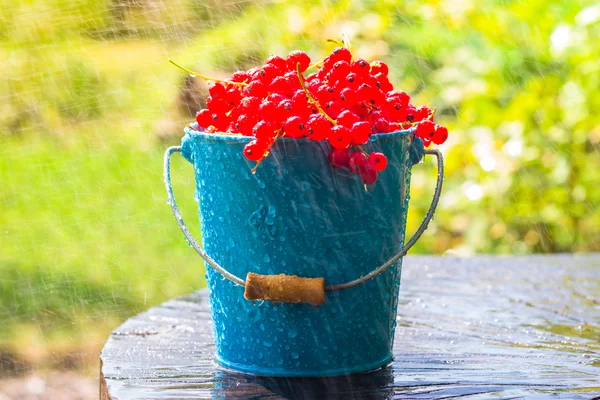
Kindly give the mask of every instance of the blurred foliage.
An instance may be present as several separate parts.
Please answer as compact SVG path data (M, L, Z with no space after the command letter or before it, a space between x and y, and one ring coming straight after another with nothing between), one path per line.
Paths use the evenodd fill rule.
M389 64L392 83L411 94L415 103L437 106L437 120L450 128L450 140L442 147L447 163L444 193L434 222L415 250L422 253L520 253L600 250L600 118L600 63L600 5L593 1L428 0L424 1L367 0L324 2L181 0L0 0L0 175L0 294L1 338L43 342L54 331L110 330L119 318L201 285L203 274L197 256L186 247L165 203L161 179L161 152L167 143L176 143L185 123L189 120L189 81L165 61L170 57L206 74L219 76L262 62L270 53L284 54L297 48L306 50L317 61L333 48L325 40L347 34L357 57L383 60ZM408 231L414 230L426 211L434 184L433 163L415 167ZM191 169L182 162L176 164L177 190L188 220L195 218ZM23 339L15 326L42 327Z

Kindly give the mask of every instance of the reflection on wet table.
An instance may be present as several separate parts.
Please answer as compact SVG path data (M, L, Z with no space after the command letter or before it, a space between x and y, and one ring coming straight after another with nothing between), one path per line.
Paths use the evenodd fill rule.
M372 373L321 379L314 378L290 379L251 376L228 371L218 366L213 359L212 329L206 290L172 300L130 319L113 333L101 354L102 365L101 390L103 399L260 398L274 399L323 398L347 399L356 398L383 399L402 398L429 399L461 397L471 399L502 398L573 398L592 399L600 395L600 254L543 256L454 258L413 256L405 257L394 349L395 359L391 365Z

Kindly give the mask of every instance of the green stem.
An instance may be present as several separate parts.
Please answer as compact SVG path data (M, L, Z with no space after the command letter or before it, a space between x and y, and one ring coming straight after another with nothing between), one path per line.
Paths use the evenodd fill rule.
M240 86L245 86L249 85L247 83L239 82L235 82L214 78L205 76L197 73L182 66L171 59L169 59L169 62L177 67L182 70L195 77L197 77L196 76L208 81L222 82L225 83Z
M297 73L300 83L308 98L317 108L319 112L329 120L333 125L337 125L337 122L325 113L323 109L322 109L320 105L309 92L304 81L303 76L300 70L300 63L297 63L297 68L296 66Z

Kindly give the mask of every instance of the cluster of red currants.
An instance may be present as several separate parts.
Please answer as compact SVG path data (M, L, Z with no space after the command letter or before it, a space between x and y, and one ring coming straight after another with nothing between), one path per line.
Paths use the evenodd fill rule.
M379 172L387 167L387 158L384 154L376 152L369 154L363 148L372 134L392 132L416 126L416 134L428 147L430 143L441 144L447 139L447 129L433 122L435 111L425 106L416 107L411 104L409 95L405 92L394 89L388 78L388 66L380 61L368 62L362 59L355 59L346 47L338 47L322 61L312 65L308 55L301 51L293 51L285 59L275 55L269 57L263 66L234 73L229 80L217 80L209 90L206 109L201 110L196 117L197 124L211 132L223 132L255 137L244 147L244 155L250 160L259 162L268 155L271 147L278 138L308 138L316 141L327 140L332 148L329 159L333 167L346 168L359 175L366 185L375 184ZM315 71L304 77L311 69Z

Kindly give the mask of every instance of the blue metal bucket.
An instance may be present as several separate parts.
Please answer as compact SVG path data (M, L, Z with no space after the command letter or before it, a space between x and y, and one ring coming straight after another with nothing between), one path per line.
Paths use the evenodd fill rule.
M388 155L388 165L370 192L366 191L359 177L345 170L332 168L328 159L328 144L305 139L295 140L282 138L275 143L270 154L252 175L253 163L243 158L242 149L251 137L210 134L197 131L195 126L186 128L181 147L170 147L165 155L165 181L170 202L178 222L190 243L209 264L206 275L210 293L217 361L225 367L258 375L297 377L328 376L369 371L386 365L391 361L401 272L401 258L426 228L439 199L443 174L442 158L438 151L424 151L422 143L410 130L374 135L365 148L369 152L378 151ZM275 303L270 301L249 301L244 299L244 278L250 272L266 275L281 274L325 278L327 295L324 305ZM422 158L424 152L438 156L438 182L432 206L416 235L403 247L412 166ZM170 155L179 150L194 167L204 250L200 248L183 223L173 197L170 181Z

